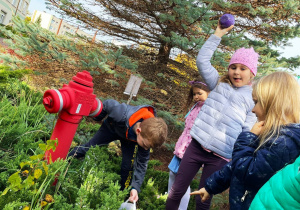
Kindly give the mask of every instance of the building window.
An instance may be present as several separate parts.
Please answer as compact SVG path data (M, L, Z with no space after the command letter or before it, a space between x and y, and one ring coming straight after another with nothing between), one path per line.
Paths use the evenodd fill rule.
M0 17L0 23L3 24L4 22L5 17L7 13L1 10Z
M27 2L24 2L23 7L23 12L26 13L27 12L28 4Z
M19 5L18 6L21 11L21 9L23 4L23 0L20 0Z
M17 6L18 0L12 0L12 5Z

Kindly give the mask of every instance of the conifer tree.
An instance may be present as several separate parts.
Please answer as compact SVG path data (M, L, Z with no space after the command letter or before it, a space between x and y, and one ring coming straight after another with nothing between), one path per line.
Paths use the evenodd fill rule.
M233 30L230 34L230 39L225 37L222 42L220 48L224 52L231 52L240 47L247 47L252 44L264 57L261 62L268 62L275 64L271 67L278 66L277 61L281 61L281 67L295 67L284 62L290 60L278 60L279 53L271 49L271 46L282 46L287 44L289 39L299 36L299 29L298 25L300 16L299 0L277 0L273 1L245 0L236 0L226 1L212 0L208 1L188 0L153 0L149 1L141 0L88 0L84 1L74 0L47 0L50 9L53 9L62 14L80 20L86 27L97 29L108 35L141 44L158 49L157 59L162 63L167 63L172 49L176 48L194 56L215 27L220 16L225 13L229 13L234 15L236 20L235 26ZM225 55L217 56L218 63L224 64ZM297 62L292 63L299 65L299 57ZM275 58L269 62L268 58Z
M80 37L76 37L77 41L74 41L75 37L58 36L55 34L47 30L42 28L38 22L33 23L22 20L18 17L13 17L13 31L4 27L0 27L0 33L7 38L5 42L9 45L9 53L0 55L0 60L12 67L13 69L30 68L35 70L52 71L58 69L71 70L69 69L88 70L92 73L99 74L99 72L104 72L112 74L116 74L118 73L109 67L108 62L115 64L115 67L120 66L135 72L138 63L132 61L127 57L122 54L122 50L109 50L107 53L104 46L100 47L101 43L98 45L86 42L80 40ZM118 77L123 75L114 75Z

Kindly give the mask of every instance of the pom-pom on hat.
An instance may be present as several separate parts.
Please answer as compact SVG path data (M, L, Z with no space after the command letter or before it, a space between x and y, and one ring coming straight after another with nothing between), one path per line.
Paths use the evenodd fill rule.
M242 64L248 67L254 75L254 77L257 73L257 67L259 55L254 51L253 47L249 48L241 48L237 50L236 51L231 58L229 65L229 66L233 64Z

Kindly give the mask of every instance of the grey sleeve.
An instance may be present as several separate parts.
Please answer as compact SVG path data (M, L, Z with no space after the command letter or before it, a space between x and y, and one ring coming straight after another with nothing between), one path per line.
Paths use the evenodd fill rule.
M96 121L100 121L105 117L108 115L110 117L116 121L118 121L121 119L123 112L124 114L127 107L125 104L120 104L118 101L111 99L108 100L105 100L103 103L103 107L102 111L98 117L92 118Z
M134 166L134 170L132 182L131 186L139 192L142 184L143 183L147 168L149 159L150 157L150 150L145 150L141 147L139 145L138 150L138 151L136 159Z
M219 75L216 69L212 66L210 61L221 40L222 39L214 35L211 35L201 48L197 56L196 60L196 64L199 72L202 77L208 86L210 90L214 89L218 83L219 77Z

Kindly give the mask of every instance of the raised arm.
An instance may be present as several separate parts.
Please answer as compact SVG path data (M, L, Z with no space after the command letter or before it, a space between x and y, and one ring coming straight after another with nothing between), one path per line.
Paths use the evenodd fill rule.
M231 30L233 27L233 25L228 28L222 30L219 24L214 34L210 36L208 40L206 41L200 50L197 57L196 62L197 67L200 74L203 78L211 91L212 90L216 87L219 79L219 75L216 69L212 66L210 61L214 53L221 41L221 37Z

